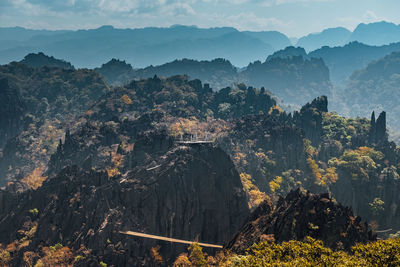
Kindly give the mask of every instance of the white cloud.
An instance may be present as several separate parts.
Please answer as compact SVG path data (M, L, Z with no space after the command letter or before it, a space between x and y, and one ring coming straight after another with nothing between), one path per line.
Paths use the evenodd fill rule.
M360 6L343 0L191 0L0 0L0 24L4 26L23 26L31 28L66 29L95 28L104 25L111 25L121 28L132 28L152 26L161 27L167 27L174 24L193 25L206 28L213 27L231 26L243 30L277 30L292 36L298 36L321 30L325 27L343 26L350 29L355 27L362 22L371 22L381 20L394 20L392 15L385 13L392 18L386 19L380 16L386 12L375 13L374 5L367 4L360 11ZM321 5L321 13L308 7L317 2L338 2L334 5ZM332 6L332 13L323 11ZM347 9L343 7L353 6Z
M27 15L32 16L40 16L48 14L52 14L52 12L36 4L31 3L29 0L5 0L7 1L15 8L20 12Z
M196 13L192 6L187 3L182 3L178 2L170 5L164 6L165 7L161 10L163 14L166 14L172 16L182 16L195 15Z
M381 19L372 11L371 10L367 10L364 14L363 16L363 20L366 22L374 22L378 20L383 20Z
M332 0L272 0L270 1L266 1L264 2L269 2L274 4L275 5L289 4L294 3L301 3L318 2L325 2L334 1Z
M129 12L139 7L140 1L119 0L112 1L106 0L100 0L97 5L97 9L98 7L101 11L110 12ZM92 7L90 8L96 8L96 6ZM151 2L153 1L148 1Z
M170 7L170 9L185 10L191 14L195 10L190 6L198 0L122 0L0 0L9 3L18 9L35 10L39 9L43 12L52 11L62 13L70 12L72 11L78 13L88 13L95 12L108 13L143 12L156 11L165 7Z
M370 10L367 10L362 16L358 17L340 17L335 20L342 24L346 27L353 30L354 29L361 23L369 23L381 21L390 21L384 17L379 17L381 16L376 15L376 13Z
M322 2L335 1L333 0L201 0L204 2L212 2L216 3L221 2L225 2L231 4L239 5L252 3L253 4L259 4L262 6L276 6L286 4L299 3L318 2Z

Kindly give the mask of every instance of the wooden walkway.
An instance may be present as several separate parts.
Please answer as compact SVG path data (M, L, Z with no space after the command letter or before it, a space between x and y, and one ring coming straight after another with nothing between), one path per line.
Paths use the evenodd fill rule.
M223 246L222 245L218 245L203 243L198 242L194 241L189 241L172 238L165 237L147 234L136 232L128 231L124 232L120 231L121 235L122 234L139 237L153 239L165 241L170 242L186 244L191 244L195 242L199 244L200 246L214 248L223 248Z

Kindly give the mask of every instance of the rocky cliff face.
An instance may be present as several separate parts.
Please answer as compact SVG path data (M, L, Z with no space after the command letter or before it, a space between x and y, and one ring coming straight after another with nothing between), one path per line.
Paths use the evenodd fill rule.
M18 238L17 231L23 225L37 223L37 229L28 246L15 253L22 253L29 250L35 250L41 245L52 245L59 243L77 250L82 246L91 250L97 262L102 261L110 265L121 266L150 265L150 248L160 245L159 252L167 263L174 259L187 246L121 235L119 231L129 230L188 240L197 240L211 243L222 244L229 239L248 215L246 199L239 177L229 156L220 149L207 145L167 147L163 155L136 167L124 175L111 179L104 173L82 171L76 167L66 168L57 176L47 182L36 191L30 191L11 197L5 192L1 192L0 219L0 243L9 243ZM29 210L35 208L39 211L37 215L30 214ZM141 150L153 155L146 146L141 146ZM23 257L18 257L14 264L19 266Z
M317 239L323 240L324 244L334 249L347 249L359 242L365 242L375 240L376 237L369 231L366 223L361 223L361 218L353 215L351 208L345 207L331 199L328 194L323 194L315 195L298 189L289 193L285 198L281 198L275 207L271 202L267 201L262 204L251 214L246 223L230 242L226 246L226 248L238 253L242 253L253 244L260 242L266 239L273 239L277 242L292 240L303 240L307 235Z
M14 89L10 88L7 78L0 78L0 148L4 145L7 140L17 135L20 129L24 125L23 118L26 111L26 107L18 91Z
M167 137L166 133L155 132L153 137L151 132L155 130L155 122L159 125L164 117L163 113L155 112L143 114L140 118L133 120L124 120L122 121L117 118L113 120L105 122L89 122L81 127L79 130L73 133L67 130L63 143L60 139L57 150L50 158L48 165L48 174L52 175L56 174L65 167L72 165L76 165L87 170L93 169L103 170L112 164L112 158L114 152L123 157L129 154L129 158L134 156L135 160L129 161L125 161L125 169L130 168L132 162L140 159L135 155L139 153L141 145L148 147L157 145L151 142L162 142ZM169 140L170 144L172 139L170 136ZM136 148L131 154L132 148ZM170 149L169 145L166 149ZM159 137L158 140L155 136Z
M386 112L382 111L384 112L381 112L377 120L375 122L375 113L373 112L371 116L371 124L370 131L369 140L372 144L376 144L382 142L387 142L388 138L387 130L386 125Z
M270 178L280 174L285 170L292 168L300 169L304 169L305 155L303 151L304 145L304 135L303 131L292 124L292 118L284 113L282 113L278 116L250 115L233 121L231 128L227 134L217 140L223 149L229 153L234 160L237 168L241 173L249 173L254 180L254 182L263 192L269 192L269 187ZM239 158L245 157L244 160Z

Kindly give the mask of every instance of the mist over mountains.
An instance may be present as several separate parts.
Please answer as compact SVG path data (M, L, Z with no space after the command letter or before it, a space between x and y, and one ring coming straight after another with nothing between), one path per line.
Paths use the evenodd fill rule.
M138 67L143 67L154 64L160 64L180 58L207 59L213 59L217 57L229 58L235 65L243 66L259 58L259 55L266 55L291 43L284 35L277 33L271 35L259 33L252 36L248 33L244 33L232 28L221 28L201 29L196 27L178 26L167 28L117 29L107 25L97 29L89 30L70 31L61 33L55 32L49 35L42 35L39 31L37 36L30 37L28 42L21 41L3 40L1 47L0 58L2 63L20 59L28 53L40 51L71 62L78 67L96 67L113 58L119 58L124 59ZM281 47L274 48L270 44L265 42L269 38L274 39L277 34L284 39ZM255 37L259 35L262 40ZM3 28L0 32L4 30L11 31ZM30 35L31 31L26 32Z
M103 26L97 29L70 31L63 30L59 31L37 30L24 29L20 27L10 28L0 28L0 63L4 64L13 61L19 61L30 52L40 52L69 61L77 67L95 68L114 58L124 59L135 67L145 67L151 65L158 65L178 59L188 58L198 60L211 60L217 58L224 58L230 61L234 66L243 67L256 60L264 61L271 54L288 46L293 45L304 47L308 52L325 46L342 46L352 41L357 41L369 45L382 45L400 41L400 26L386 22L360 24L352 33L344 28L329 29L300 38L297 43L292 43L286 35L275 31L265 31L261 32L241 31L231 27L214 28L204 29L193 26L184 26L178 25L165 28L119 29L109 26Z
M302 37L297 41L296 46L304 47L307 51L311 51L320 48L324 46L328 46L332 47L345 45L349 40L352 34L352 32L345 28L341 27L333 28L324 30L319 33L313 33L306 36Z
M394 43L400 41L400 25L383 21L367 24L362 23L357 26L353 32L352 32L345 28L341 27L326 29L319 33L313 33L299 39L296 45L304 48L308 51L315 50L324 46L328 46L333 47L346 45L347 43L356 41L362 43L369 45L378 46Z

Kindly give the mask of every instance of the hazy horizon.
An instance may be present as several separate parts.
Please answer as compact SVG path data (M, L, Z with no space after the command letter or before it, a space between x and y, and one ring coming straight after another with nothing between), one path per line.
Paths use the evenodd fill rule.
M68 31L91 30L95 30L104 27L112 27L115 29L119 29L123 30L127 29L134 30L138 29L155 28L162 28L185 27L191 27L201 29L225 28L234 28L239 31L253 31L251 30L245 30L247 29L242 30L232 26L227 26L203 27L196 25L174 24L163 26L156 26L132 27L121 27L113 25L107 24L85 28L68 29L68 28L51 29L43 28L33 28L16 25L14 26L7 26L5 27L1 26L0 28L21 28L29 30L34 30L57 31ZM276 30L254 30L254 32L261 32L276 31L281 33L285 35L289 38L293 38L298 39L306 36L312 34L316 34L320 33L325 30L329 29L338 28L344 28L350 31L354 31L357 26L363 23L362 21L361 23L352 28L348 28L343 26L335 26L327 28L321 29L320 31L310 32L300 36L292 36L280 31ZM378 22L392 23L396 25L400 26L400 24L397 24L391 21L382 20L380 21L368 22L363 24L380 23Z
M153 0L149 1L137 0L120 0L116 1L100 0L93 1L83 0L53 1L39 0L5 0L0 3L0 27L13 27L17 26L32 29L63 30L93 29L105 25L110 25L117 28L169 27L173 25L195 25L200 28L227 27L233 27L241 31L279 31L290 37L301 37L312 33L316 33L328 28L344 27L352 31L358 24L385 21L400 24L400 19L396 14L400 7L400 2L393 0L382 1L370 0L362 1L326 0L236 0L232 1L220 0L192 0L188 1L176 0Z

